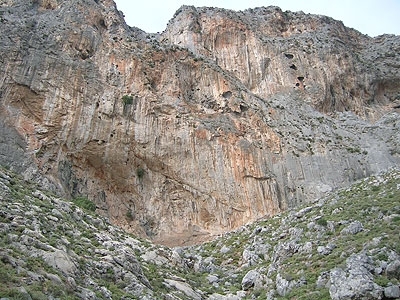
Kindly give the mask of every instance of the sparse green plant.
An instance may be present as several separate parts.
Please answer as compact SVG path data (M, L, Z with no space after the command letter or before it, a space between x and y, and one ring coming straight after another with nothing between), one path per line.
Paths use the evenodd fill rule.
M324 218L319 218L317 221L317 223L318 225L326 227L327 225L327 220Z
M382 261L386 261L388 260L388 256L387 253L383 252L380 252L376 257L377 259Z
M267 298L266 291L263 289L258 289L253 292L253 296L257 298L255 299L265 299Z
M126 213L126 217L129 222L133 221L134 218L131 210L128 210Z
M375 283L383 287L386 287L390 282L390 281L386 276L380 275L376 277L375 276L374 281Z
M129 105L133 104L133 96L131 95L126 95L122 96L122 101L124 105Z
M380 187L377 185L375 185L371 187L371 189L374 193L375 192L379 191Z
M351 147L347 147L346 150L350 153L361 153L361 149L359 148Z
M400 224L400 216L394 216L392 219L392 223L396 223Z
M95 203L94 203L87 198L85 197L76 197L78 198L74 198L73 201L77 206L81 208L89 211L93 211L93 213L96 209L96 207Z
M136 174L139 179L142 179L144 177L145 173L145 172L144 168L140 167L139 166L136 170Z

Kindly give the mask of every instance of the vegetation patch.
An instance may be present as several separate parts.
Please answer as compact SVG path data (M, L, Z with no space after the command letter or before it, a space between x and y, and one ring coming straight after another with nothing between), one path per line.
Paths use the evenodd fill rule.
M134 99L132 95L125 95L123 96L122 97L122 101L124 105L129 105L133 104L133 101Z
M85 210L92 211L93 213L96 209L96 207L95 203L94 203L87 198L85 197L77 197L72 200L74 204L75 204L79 207Z

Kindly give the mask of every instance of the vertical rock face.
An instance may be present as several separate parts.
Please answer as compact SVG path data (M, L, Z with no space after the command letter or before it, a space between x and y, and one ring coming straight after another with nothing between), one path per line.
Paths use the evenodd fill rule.
M276 7L262 8L240 12L206 8L181 7L161 35L153 35L127 26L112 0L37 1L7 0L0 5L0 26L4 37L1 41L0 115L8 134L0 156L1 163L14 167L5 149L24 149L24 166L34 167L70 197L86 195L116 224L165 244L182 244L202 240L267 215L271 216L283 210L313 199L357 179L399 164L399 119L395 107L399 105L399 58L400 40L398 36L367 37L330 18L282 11Z
M368 103L387 104L398 96L399 85L395 82L399 75L396 49L398 50L398 36L383 36L373 39L345 26L340 22L327 17L305 14L301 12L294 13L281 11L278 7L256 8L239 12L217 9L188 7L184 6L176 14L163 34L164 41L186 47L196 54L211 60L240 80L250 91L264 98L272 95L279 91L297 90L301 92L303 99L321 112L346 111L351 110L359 115L370 118L379 117L381 113L364 104Z

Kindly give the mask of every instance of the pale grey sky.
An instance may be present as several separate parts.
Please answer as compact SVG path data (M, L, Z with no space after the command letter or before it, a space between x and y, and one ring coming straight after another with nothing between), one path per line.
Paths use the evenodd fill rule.
M270 0L249 0L245 1L241 0L144 0L140 1L126 0L115 0L119 10L123 11L127 23L131 26L136 26L149 33L162 32L165 28L167 23L173 16L176 10L183 4L192 5L199 7L204 6L217 7L238 10L243 10L249 8L274 5L279 6L282 10L299 11L301 10L306 13L320 14L329 16L335 19L340 20L348 27L354 28L361 32L370 36L375 36L386 33L400 35L400 0L282 0L278 1Z

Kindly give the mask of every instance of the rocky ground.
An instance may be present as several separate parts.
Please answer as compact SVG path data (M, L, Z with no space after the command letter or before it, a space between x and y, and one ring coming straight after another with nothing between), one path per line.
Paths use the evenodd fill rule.
M0 168L0 299L232 299L400 299L399 281L400 277L400 171L396 170L365 179L346 189L341 189L318 201L269 219L264 219L218 237L210 242L189 247L169 248L156 245L126 233L95 213L96 206L85 198L76 198L72 202L59 198L5 169Z

